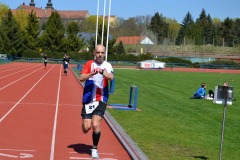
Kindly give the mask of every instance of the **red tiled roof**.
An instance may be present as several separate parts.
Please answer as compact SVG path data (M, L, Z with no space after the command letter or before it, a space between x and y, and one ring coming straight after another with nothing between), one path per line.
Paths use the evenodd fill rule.
M144 36L128 36L124 37L118 37L116 41L116 44L120 43L121 40L123 44L140 44L141 41L147 37Z
M27 11L29 13L31 13L32 9L35 12L37 17L40 18L49 18L50 16L53 11L57 11L60 15L61 18L72 19L86 18L88 16L88 12L87 10L77 11L59 11L52 9L44 9L33 6L28 6L23 4L21 5L17 8L18 9L12 10L13 14L15 14L17 10L21 10L20 9Z
M65 18L74 19L81 17L86 18L88 15L88 11L87 10L84 10L80 11L58 11L59 15L60 13L61 18Z

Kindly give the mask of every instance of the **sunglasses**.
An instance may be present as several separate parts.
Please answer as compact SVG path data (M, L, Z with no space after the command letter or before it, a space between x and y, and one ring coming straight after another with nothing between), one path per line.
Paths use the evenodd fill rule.
M105 54L105 52L100 52L98 51L95 53L99 54L100 53Z

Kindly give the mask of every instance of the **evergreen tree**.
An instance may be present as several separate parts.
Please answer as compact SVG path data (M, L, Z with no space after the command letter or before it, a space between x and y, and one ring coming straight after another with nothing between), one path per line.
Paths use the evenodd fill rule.
M184 28L182 24L181 27L178 33L175 43L176 45L180 45L184 44L185 28Z
M152 17L152 18L150 23L148 27L157 37L158 43L163 43L165 38L169 37L168 36L168 24L165 20L165 19L162 14L160 16L158 12Z
M203 8L202 11L199 17L196 21L196 25L199 33L201 36L198 37L197 41L198 45L207 44L213 44L214 30L212 20L210 14L206 15L206 12Z
M56 11L54 11L49 18L48 22L47 23L46 29L43 33L40 38L40 43L43 50L54 51L63 51L64 47L65 37L65 29L60 17L59 13Z
M186 40L185 44L186 42L190 42L194 41L195 37L194 38L194 34L196 34L195 28L195 24L191 14L190 13L189 11L183 21L183 25L185 29L185 42Z
M79 31L79 27L77 22L72 21L68 23L66 33L67 31L66 44L66 48L65 46L66 51L76 51L78 52L83 46L84 40L79 38L81 37L79 36L78 35Z
M9 9L6 16L3 16L2 21L0 27L0 41L1 45L0 52L5 53L12 56L12 57L16 57L16 56L20 57L22 56L22 52L24 48L23 41L23 35L19 25L16 21L10 9Z
M238 17L234 22L234 27L235 35L235 39L234 40L235 44L240 44L240 20Z
M228 17L223 21L223 22L221 26L222 37L224 38L224 45L229 46L233 46L235 35L234 36L235 31L234 30L234 23L232 19Z
M34 14L32 10L31 12L28 16L28 24L25 31L25 35L24 39L25 45L26 45L28 49L38 51L38 37L40 32L39 27L39 22L37 16L36 18L36 14L35 12Z
M121 40L120 42L116 47L116 54L125 54L126 52L123 44Z
M190 12L187 12L187 13L182 22L182 24L176 40L176 44L178 45L187 43L185 42L188 41L192 41L194 40L194 36L193 36L196 31L195 30L195 24L193 20L192 16Z
M214 28L211 16L209 15L211 14L208 14L207 19L207 23L205 27L204 28L204 32L205 44L213 44L214 34Z

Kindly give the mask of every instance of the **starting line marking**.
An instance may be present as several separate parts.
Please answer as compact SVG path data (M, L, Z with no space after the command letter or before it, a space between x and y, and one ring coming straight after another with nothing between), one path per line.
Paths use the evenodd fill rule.
M13 149L0 149L1 152L0 151L0 157L16 158L18 159L19 158L23 159L30 158L34 157L33 154L27 153L21 153L11 154L1 153L3 151L7 151L20 152L35 152L35 150L27 150Z
M71 160L92 160L92 158L88 158L76 157L70 157ZM119 159L109 158L98 158L98 160L117 160Z
M90 158L82 157L78 157L74 156L76 157L70 157L71 160L92 160L91 156ZM97 153L100 155L114 156L114 154L112 153ZM117 160L119 159L111 158L98 158L98 160ZM74 152L68 152L71 154L78 154L80 153Z
M21 153L18 155L14 155L8 154L0 153L0 156L11 158L25 158L23 159L27 158L31 158L34 156L31 154L25 153Z

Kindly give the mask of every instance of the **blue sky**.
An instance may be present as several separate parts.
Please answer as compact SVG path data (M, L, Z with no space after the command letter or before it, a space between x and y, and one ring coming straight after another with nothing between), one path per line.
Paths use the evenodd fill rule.
M194 19L198 18L203 8L205 9L206 13L211 15L212 18L218 17L221 21L228 17L233 18L240 18L240 0L111 0L111 15L112 15L126 19L130 17L151 15L152 17L157 11L161 14L166 17L174 19L181 23L188 11L191 13ZM97 15L97 0L51 0L55 9L60 10L88 10L91 15ZM27 6L32 0L0 0L0 4L1 3L7 4L10 8L15 9L24 2ZM48 0L34 0L36 7L45 7ZM104 0L99 0L100 4L99 14L103 15ZM105 14L108 15L108 6L109 0L106 0L106 9Z

